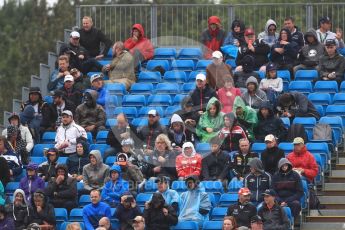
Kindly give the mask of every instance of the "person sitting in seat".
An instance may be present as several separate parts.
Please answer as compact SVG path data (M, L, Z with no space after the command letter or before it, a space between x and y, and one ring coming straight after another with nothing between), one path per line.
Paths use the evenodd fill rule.
M202 156L195 151L194 146L191 142L186 142L185 144L184 142L182 149L182 153L176 157L176 169L178 176L179 180L183 180L187 177L191 175L194 175L199 177L201 174Z
M48 196L46 196L44 192L40 190L38 190L33 194L33 198L31 200L31 206L33 211L32 213L32 217L30 223L35 223L46 229L53 229L56 224L56 220L54 206L49 203L48 200Z

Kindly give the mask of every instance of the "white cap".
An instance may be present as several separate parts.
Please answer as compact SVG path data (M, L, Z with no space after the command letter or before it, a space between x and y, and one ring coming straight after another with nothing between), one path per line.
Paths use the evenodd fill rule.
M103 77L103 75L101 74L94 74L90 77L90 81L91 83L95 80Z
M153 109L154 110L150 110L148 113L148 115L157 116L158 116L158 115L157 111Z
M196 80L200 80L205 81L206 79L206 75L202 73L199 73L198 75L197 73Z
M264 140L266 142L267 141L272 142L276 140L275 136L271 134L270 134L266 136Z
M74 38L75 37L80 38L80 36L79 32L75 31L73 31L70 33L70 37Z
M219 59L224 57L223 56L221 52L219 51L215 51L212 53L212 57L215 58Z
M73 117L73 113L72 112L68 110L64 110L62 113L63 116L64 114L69 116Z
M64 78L64 82L69 81L74 81L74 79L72 75L66 75Z

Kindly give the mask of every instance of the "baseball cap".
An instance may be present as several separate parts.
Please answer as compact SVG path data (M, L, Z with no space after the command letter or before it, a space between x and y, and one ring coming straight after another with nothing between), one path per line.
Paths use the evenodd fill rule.
M198 75L197 73L196 80L200 80L205 81L206 79L206 75L202 73L199 73Z
M151 110L149 110L148 115L157 116L159 115L157 111L153 109Z
M121 154L118 154L117 159L117 164L120 165L124 166L128 164L127 163L128 158L127 154L123 153L119 153Z
M262 222L263 222L261 217L258 215L256 215L251 218L251 223Z
M74 79L72 75L66 75L64 79L64 82L70 81L74 81Z
M274 142L272 141L276 140L275 136L271 134L270 134L266 136L264 140L266 143L266 141L270 142Z
M244 36L255 35L255 33L253 29L251 28L247 28L244 33Z
M221 52L219 51L215 51L212 53L212 57L215 58L219 59L224 57L223 56Z
M277 193L272 189L266 189L262 194L262 195L277 196Z
M272 70L277 70L277 68L275 64L273 63L269 63L266 67L266 72L268 72Z
M321 17L319 21L320 24L326 23L330 23L331 21L331 19L327 16L323 16L325 17Z
M75 37L80 38L80 36L79 32L75 31L73 31L70 33L70 37L74 37L73 38Z
M297 138L294 138L293 142L294 146L296 144L304 144L304 142L303 138L299 137L295 137Z
M67 115L73 117L73 113L69 110L64 110L62 113L62 115Z
M247 188L241 188L238 192L239 195L250 195L251 193L249 189Z
M90 81L91 83L95 80L101 78L103 78L103 75L101 74L94 74L90 77Z
M334 39L327 39L325 43L325 46L336 46L336 43Z

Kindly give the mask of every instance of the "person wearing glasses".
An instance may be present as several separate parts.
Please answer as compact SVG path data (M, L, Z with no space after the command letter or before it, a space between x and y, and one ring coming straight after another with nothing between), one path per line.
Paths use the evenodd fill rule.
M276 23L273 19L269 19L266 23L265 28L265 30L258 35L258 39L271 47L278 41L279 34L276 32L277 28L277 24Z

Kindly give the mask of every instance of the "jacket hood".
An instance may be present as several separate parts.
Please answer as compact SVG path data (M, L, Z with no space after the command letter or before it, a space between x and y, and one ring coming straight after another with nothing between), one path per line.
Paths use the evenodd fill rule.
M319 44L319 40L318 42L316 31L314 29L310 29L305 33L304 38L306 44L310 44L307 39L308 36L313 36L315 41L315 44Z
M257 79L253 76L250 76L246 81L246 86L250 83L254 83L256 87L257 90L258 86L258 82Z
M63 164L58 164L56 167L56 176L58 174L58 170L60 169L64 170L65 174L64 176L65 176L64 180L67 180L68 176L68 169L67 165Z
M24 198L23 201L27 207L28 206L29 206L27 202L26 196L24 191L21 189L16 189L13 194L13 200L15 198L18 193L20 193L23 197Z
M77 144L81 144L83 147L83 155L80 156L83 157L84 157L88 155L89 151L89 145L87 141L86 140L78 139L77 142ZM77 155L79 156L78 153Z
M234 29L236 25L239 25L240 27L240 34L241 32L244 33L245 28L245 24L243 23L244 22L238 19L236 19L232 22L231 29L234 33Z
M258 158L253 158L248 164L249 166L253 168L257 171L261 173L264 173L264 170L262 161Z
M187 142L183 144L182 149L182 155L186 157L194 157L196 153L194 146L191 142ZM192 152L191 156L186 156L184 152L185 152L185 148L186 148L188 147L192 148L193 152Z
M287 172L288 172L292 170L292 165L290 161L286 158L283 158L279 160L278 164L278 168L281 173L282 171L281 169L284 164L288 164L289 166L289 168Z
M208 20L208 25L215 24L219 25L217 26L220 27L221 26L221 22L219 17L215 16L210 16Z
M34 194L36 193L38 193L42 195L43 197L44 202L44 206L48 205L47 204L47 199L48 199L44 192L40 189L39 189L37 190L36 190ZM36 208L36 206L34 200L34 196L33 194L33 198L31 200L31 205L35 210Z
M134 24L132 27L132 36L133 34L133 29L137 29L140 33L140 37L144 37L145 35L144 30L141 24Z
M85 95L88 94L91 96L93 105L96 105L96 103L98 96L98 92L95 90L87 90L85 93Z
M276 29L277 27L276 23L273 19L269 19L266 23L265 28L265 32L268 33L268 30L269 26L274 25L275 25Z
M221 104L217 98L216 97L212 97L207 104L207 105L206 109L209 114L209 110L211 106L212 105L214 104L216 106L217 110L217 115L218 115L222 108Z
M279 37L278 40L281 41L281 34L283 31L287 33L288 41L289 42L293 41L292 40L292 36L291 33L288 29L284 28L282 29L281 29L279 33Z
M97 163L97 167L101 166L103 162L103 160L101 154L99 150L92 150L89 155L89 156L93 155L96 159Z
M185 125L181 117L177 114L173 114L173 115L170 122L171 126L170 124L170 128L172 128L173 123L178 122L180 122L181 123L183 128L182 132L186 131L185 130Z
M228 118L229 118L231 126L230 129L231 130L233 126L235 126L237 123L237 119L234 113L233 112L225 114L223 118L227 117Z
M265 101L263 102L262 102L257 113L259 120L262 120L263 118L261 114L261 109L268 109L269 111L269 116L267 117L273 117L274 115L273 107L271 103L269 101Z
M113 165L110 169L110 175L112 171L116 171L119 175L121 175L121 171L122 173L121 168L119 165Z
M151 208L158 209L159 209L163 208L165 204L165 200L162 194L158 192L154 193L153 193L151 201Z

